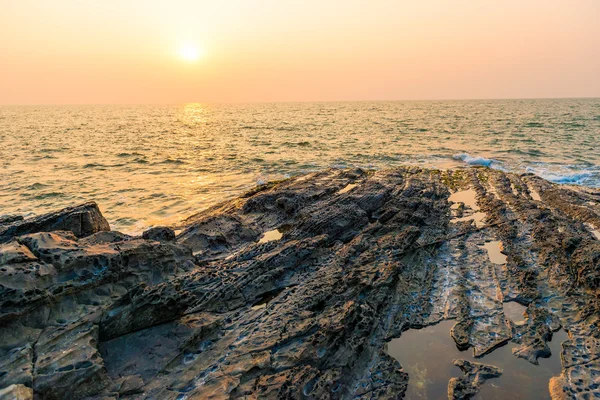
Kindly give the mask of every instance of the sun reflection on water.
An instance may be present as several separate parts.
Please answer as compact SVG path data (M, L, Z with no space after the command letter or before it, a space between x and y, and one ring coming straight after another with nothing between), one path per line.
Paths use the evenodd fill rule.
M331 167L383 168L406 164L437 167L460 167L466 164L452 156L460 152L499 160L508 169L540 171L570 167L565 172L587 171L589 179L600 181L600 159L600 150L591 148L600 127L600 119L595 119L599 100L577 100L321 103L219 104L192 103L167 106L100 106L0 107L0 213L41 213L88 200L96 200L114 229L132 233L151 225L172 224L213 204L239 195L257 183ZM577 133L564 142L565 123L580 120ZM531 128L531 122L542 122L545 129ZM535 113L540 107L547 111L543 116Z

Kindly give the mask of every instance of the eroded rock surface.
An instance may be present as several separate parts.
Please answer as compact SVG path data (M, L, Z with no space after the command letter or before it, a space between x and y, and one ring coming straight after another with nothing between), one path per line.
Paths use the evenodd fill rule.
M551 382L554 398L599 397L600 243L588 226L600 227L600 192L553 185L533 175L515 175L482 168L451 171L434 171L408 167L385 171L331 170L264 185L232 201L215 206L186 220L175 239L169 229L155 229L138 238L108 231L108 225L41 223L18 229L2 227L0 251L0 388L22 384L40 398L158 398L162 399L223 398L401 398L410 380L401 363L385 353L386 342L408 329L416 329L447 319L456 321L451 333L458 346L481 356L510 341L519 344L514 355L532 363L550 355L546 343L561 326L570 336L563 346L563 372ZM503 302L514 301L527 306L525 322L516 324L504 315ZM501 241L506 263L491 262L485 242ZM460 381L471 384L469 372Z
M460 368L464 374L464 376L457 378L453 378L449 381L448 388L448 400L456 400L469 399L478 393L480 386L489 379L498 377L502 374L502 370L494 366L479 363L471 362L467 360L454 360L453 364Z

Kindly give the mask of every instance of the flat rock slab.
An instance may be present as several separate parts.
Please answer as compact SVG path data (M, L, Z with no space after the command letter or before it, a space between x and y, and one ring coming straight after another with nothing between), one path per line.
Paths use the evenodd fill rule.
M570 336L562 346L563 371L550 382L553 398L599 397L600 244L592 230L600 227L600 193L591 190L555 185L532 175L516 175L484 168L443 171L407 167L383 171L329 170L260 186L236 199L220 204L184 220L176 237L170 228L156 228L137 238L112 231L93 203L30 220L6 219L0 226L0 389L32 391L38 398L153 398L170 399L203 398L401 398L411 381L401 362L386 354L386 343L408 329L417 329L447 319L456 321L451 334L458 346L480 357L511 341L518 345L514 355L532 363L550 354L546 344L561 326ZM451 389L455 399L472 395L485 380L500 373L495 366L457 361L465 373ZM504 314L503 303L510 300L526 306L524 320L516 324ZM492 257L487 243L502 243L501 257Z

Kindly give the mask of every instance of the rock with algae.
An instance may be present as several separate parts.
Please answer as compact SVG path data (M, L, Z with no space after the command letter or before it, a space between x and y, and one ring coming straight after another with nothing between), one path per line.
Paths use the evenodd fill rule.
M398 362L385 353L386 342L408 329L416 329L448 318L457 321L451 334L459 346L481 356L512 340L519 346L514 354L532 362L547 355L545 344L560 326L570 334L563 346L563 372L551 382L554 398L598 396L600 245L588 226L600 227L600 194L594 191L554 185L532 175L515 175L483 168L441 172L408 167L383 171L329 170L261 186L236 199L210 208L185 220L177 237L167 228L154 229L139 238L111 231L95 205L75 207L30 220L10 218L0 226L0 389L21 385L39 398L191 399L196 398L402 398L410 379ZM528 305L525 323L514 325L502 312L505 300ZM482 245L489 240L502 241L506 263L492 263ZM276 240L261 240L266 232L279 230Z

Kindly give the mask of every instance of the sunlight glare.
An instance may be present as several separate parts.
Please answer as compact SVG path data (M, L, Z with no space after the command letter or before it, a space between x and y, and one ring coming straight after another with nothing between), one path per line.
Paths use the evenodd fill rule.
M193 62L198 60L201 56L202 54L198 47L188 44L186 44L180 48L179 53L180 57L184 60L189 62Z

